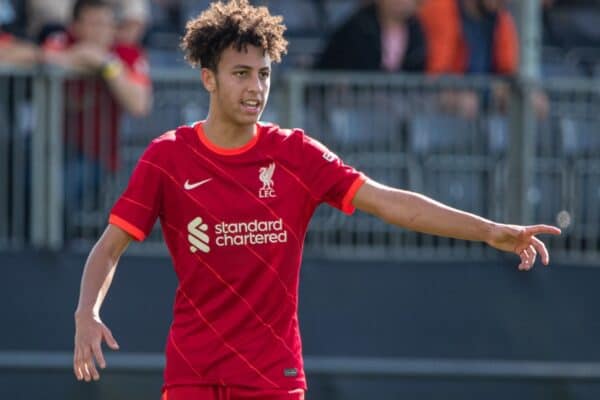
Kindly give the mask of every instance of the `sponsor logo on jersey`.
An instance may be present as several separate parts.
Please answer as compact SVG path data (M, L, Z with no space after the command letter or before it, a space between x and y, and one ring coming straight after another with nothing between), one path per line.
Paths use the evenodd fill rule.
M218 247L257 245L287 243L288 239L288 232L285 228L281 218L274 220L256 220L244 222L220 222L214 225L214 232L208 232L209 226L203 222L202 217L197 217L188 224L188 239L190 243L190 251L194 253L199 250L205 253L210 253L209 243L211 243L209 236L214 237L212 243Z
M273 198L277 196L273 187L274 185L273 176L275 169L275 164L274 162L265 167L261 167L259 170L259 180L261 181L263 186L259 190L259 198Z
M188 240L190 244L190 250L193 254L199 250L205 253L209 253L210 251L209 242L210 244L210 239L206 232L208 231L208 225L204 223L201 217L197 217L188 223Z
M191 184L188 179L184 183L184 188L187 190L192 190L212 180L212 178L209 178L198 182L192 183Z

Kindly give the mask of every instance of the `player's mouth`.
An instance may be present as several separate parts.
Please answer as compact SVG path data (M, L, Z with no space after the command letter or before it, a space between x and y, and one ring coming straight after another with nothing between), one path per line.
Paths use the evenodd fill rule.
M260 113L261 107L261 102L258 100L243 100L241 103L243 110L248 113L252 114L256 114Z

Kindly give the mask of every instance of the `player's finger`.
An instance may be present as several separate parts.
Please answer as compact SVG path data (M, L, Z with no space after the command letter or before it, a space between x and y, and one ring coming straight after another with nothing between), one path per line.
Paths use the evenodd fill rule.
M73 363L73 370L76 377L79 381L83 379L83 375L80 366L80 352L78 348L76 348L74 352Z
M91 382L91 373L87 362L84 362L82 365L82 369L84 377L84 380L87 382Z
M545 245L540 239L533 237L532 239L532 243L535 248L540 255L543 263L544 265L548 265L549 261L549 254Z
M89 355L87 362L86 360L86 365L90 378L94 380L98 380L99 378L99 374L96 367L95 363L93 359L91 351L90 352L90 357Z
M542 225L538 225L528 226L526 229L526 233L531 235L546 234L559 235L561 234L561 230L557 227L554 226L541 224Z
M100 343L98 342L99 343L95 343L92 347L93 354L95 359L98 366L103 369L106 367L106 363L104 358L103 355Z
M119 346L117 342L114 338L112 334L112 333L108 327L104 326L103 329L103 335L104 339L110 348L114 350L118 350Z
M523 250L523 251L525 255L525 261L523 269L525 270L529 270L531 267L532 263L531 263L533 256L530 251L528 247Z
M531 266L532 268L535 264L536 259L537 255L537 252L533 245L530 245L529 248L529 252L531 255Z
M77 350L76 361L76 369L79 376L79 380L84 380L85 378L85 374L84 363L85 363L84 359L83 350L79 346Z
M87 358L85 354L85 349L81 349L80 360L80 368L83 376L83 380L88 381L90 380L89 372L87 368Z
M88 370L93 380L98 380L99 378L99 374L97 370L95 356L96 358L96 352L95 348L96 344L92 344L90 347L88 354L89 354L86 362L88 367Z
M83 349L82 369L84 374L84 378L86 382L90 382L92 378L92 373L93 375L92 369L93 363L90 349L86 347L86 348Z
M525 268L527 271L531 269L532 269L533 266L535 261L535 254L531 247L529 245L525 250L527 255L527 259L526 268Z
M520 260L520 264L518 265L518 269L520 270L524 270L526 262L527 256L525 250L521 250L521 251L519 254Z
M79 365L77 368L77 375L79 376L78 379L80 381L84 379L84 374L82 369Z

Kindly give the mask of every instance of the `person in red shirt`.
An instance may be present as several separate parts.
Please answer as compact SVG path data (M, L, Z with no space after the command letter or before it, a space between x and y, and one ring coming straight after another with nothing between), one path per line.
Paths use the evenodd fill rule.
M303 399L306 386L297 313L299 272L304 238L310 219L319 203L327 203L350 215L357 208L396 225L421 232L469 240L484 241L495 248L520 255L519 269L530 270L539 252L545 265L549 262L547 250L536 234L560 234L560 229L544 225L526 226L504 225L442 205L420 194L381 185L342 162L337 155L299 129L284 129L274 124L258 122L269 96L272 62L279 62L287 46L281 17L270 15L266 7L252 7L247 0L232 0L227 3L217 2L189 23L182 45L190 64L201 67L201 79L211 98L207 119L165 133L153 140L138 162L127 187L110 212L108 226L89 255L82 278L80 295L75 318L74 372L78 380L99 380L98 368L107 366L100 347L103 340L115 351L119 346L100 316L100 308L112 280L118 259L132 240L144 240L158 218L179 280L174 307L174 318L167 340L163 400L193 399Z
M85 77L69 78L65 83L65 120L66 164L67 210L81 210L83 197L100 198L101 183L106 175L116 172L120 167L119 140L119 126L123 110L135 116L145 116L150 110L152 99L152 91L146 56L140 47L115 42L116 28L116 19L111 5L103 0L78 0L73 7L73 20L67 31L57 31L50 34L43 44L43 58L46 63L85 75Z

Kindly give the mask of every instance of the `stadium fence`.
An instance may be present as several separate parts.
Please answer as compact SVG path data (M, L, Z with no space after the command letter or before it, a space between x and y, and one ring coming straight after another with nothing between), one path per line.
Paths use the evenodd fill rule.
M487 77L459 78L337 72L287 71L273 82L269 103L262 120L279 122L283 127L302 127L355 167L382 183L421 192L445 203L492 219L515 223L547 223L561 225L564 235L547 239L554 259L598 265L600 261L600 83L588 79L555 79L532 86L531 82L503 81ZM154 108L147 118L134 118L116 113L93 79L73 76L59 70L18 70L0 69L0 249L38 248L88 250L106 225L108 211L125 186L137 159L151 139L168 130L205 118L209 100L196 71L181 69L153 69ZM307 256L334 258L475 260L503 256L484 245L423 235L390 226L361 212L350 218L327 207L320 207L312 220L304 251ZM146 242L133 247L131 252L166 254L158 225ZM549 115L537 119L528 99L536 94L548 99ZM478 112L467 118L457 111L458 98L478 99ZM111 162L113 131L117 136L119 168L112 168L101 161ZM498 101L497 92L507 92L506 101Z

